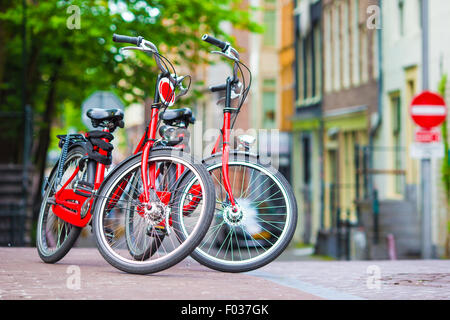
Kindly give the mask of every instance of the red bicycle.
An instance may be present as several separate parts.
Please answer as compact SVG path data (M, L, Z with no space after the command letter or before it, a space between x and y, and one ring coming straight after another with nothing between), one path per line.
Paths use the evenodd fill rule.
M167 107L175 101L175 90L181 90L180 96L187 91L182 84L184 77L177 77L174 68L166 58L160 54L154 44L140 37L113 35L113 41L136 45L121 50L140 50L153 56L161 71L156 82L154 101L151 108L151 120L133 155L122 162L105 178L105 166L111 164L112 134L118 127L123 127L123 113L119 110L90 109L87 113L94 127L100 127L104 129L89 132L85 135L80 134L60 136L61 156L51 173L43 190L43 198L37 228L37 250L43 262L53 263L62 259L73 246L83 228L91 222L98 249L103 257L113 266L126 272L144 274L161 271L174 265L191 253L204 237L211 222L215 198L214 187L210 176L200 162L178 148L173 148L165 141L156 139L156 133L162 121L190 121L193 116L184 110L165 112ZM177 236L183 224L183 239ZM169 73L169 64L175 74Z
M248 271L261 267L277 258L285 249L291 241L297 225L297 203L291 186L280 173L259 155L250 153L250 148L256 139L247 135L238 137L240 150L231 149L233 143L230 139L232 128L251 87L251 72L240 60L238 51L229 44L208 35L204 35L201 39L218 47L220 51L213 52L233 61L233 75L228 77L225 84L210 87L211 92L224 92L220 101L224 102L222 134L217 140L210 157L202 160L214 181L216 192L216 204L213 222L203 240L191 256L203 265L220 271L233 272L241 272ZM182 225L179 237L183 239L189 234L189 228ZM249 75L249 81L246 85L242 67L246 69ZM238 78L238 71L241 75L242 81Z

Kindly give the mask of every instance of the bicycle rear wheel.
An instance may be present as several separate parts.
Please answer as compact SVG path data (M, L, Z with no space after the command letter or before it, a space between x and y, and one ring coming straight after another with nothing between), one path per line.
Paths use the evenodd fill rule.
M43 196L42 202L38 219L36 242L38 253L41 259L47 263L54 263L62 259L71 249L81 233L82 228L74 226L62 220L53 213L52 206L53 203L52 198L59 188L61 188L64 184L74 172L77 167L80 160L85 154L84 148L80 146L76 146L69 149L66 160L63 167L63 175L60 182L57 185L57 173L58 163L54 167L49 177L48 184ZM79 181L84 179L87 171L83 171L78 173L73 182Z
M223 182L221 157L216 155L204 161L208 171L213 179L216 191L216 204L214 218L206 236L191 256L203 265L216 270L227 272L243 272L253 270L261 267L276 259L285 249L292 239L297 223L297 207L295 197L291 187L284 177L275 169L269 165L263 164L255 157L247 154L237 152L230 154L229 167L230 182L239 211L233 212L232 207L225 190Z
M206 233L211 222L215 198L214 185L205 168L190 156L177 150L152 150L149 159L149 167L160 168L175 168L179 165L183 166L186 174L191 175L193 181L201 187L201 195L197 206L194 211L190 212L190 222L186 232L187 236L182 239L178 237L179 219L178 215L183 213L182 209L185 204L181 201L191 192L189 186L180 183L169 174L172 170L164 170L159 172L154 189L150 189L150 201L146 204L143 199L143 186L141 176L141 154L131 157L119 166L107 177L98 193L94 206L93 227L96 242L100 252L107 262L118 269L129 273L144 274L158 272L168 268L179 262L191 253L200 242Z

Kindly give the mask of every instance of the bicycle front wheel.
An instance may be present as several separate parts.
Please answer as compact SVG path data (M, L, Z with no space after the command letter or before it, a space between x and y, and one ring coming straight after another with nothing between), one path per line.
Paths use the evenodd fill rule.
M284 177L275 169L269 165L263 164L256 157L243 153L236 152L230 154L229 167L229 178L238 210L234 212L224 185L222 173L222 159L218 154L204 161L208 171L213 179L216 191L216 204L214 218L206 236L198 247L191 255L195 260L208 267L216 270L228 272L243 272L252 270L262 267L275 259L284 251L292 239L297 223L297 207L295 197L291 187Z
M113 266L125 272L139 274L146 274L158 272L168 268L179 262L191 253L200 242L206 233L211 222L215 198L214 186L211 178L204 167L190 156L178 150L152 150L148 161L148 167L156 172L155 187L149 190L151 200L145 203L143 193L144 189L141 177L141 154L132 157L120 165L107 177L98 193L94 206L93 225L94 234L98 248L103 257ZM192 181L199 186L200 194L196 193L197 205L194 210L189 212L189 225L186 238L177 238L179 226L179 214L183 214L183 208L186 204L180 199L190 199L189 194L192 190L189 185L183 184L174 177L172 168L180 168L183 167L185 173L192 177Z

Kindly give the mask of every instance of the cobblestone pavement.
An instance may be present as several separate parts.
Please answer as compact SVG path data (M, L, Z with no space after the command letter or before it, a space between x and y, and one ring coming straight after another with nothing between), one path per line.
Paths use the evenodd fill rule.
M0 299L109 299L214 300L218 299L233 300L295 300L330 299L348 300L359 299L391 300L402 299L450 299L450 260L408 261L354 261L350 262L328 261L315 261L298 257L304 261L292 261L278 260L260 269L243 274L231 274L218 272L207 269L189 258L172 268L156 274L145 276L126 274L115 269L105 262L96 249L74 249L59 263L52 265L44 264L38 256L35 248L0 248ZM79 283L74 277L79 274Z
M147 276L126 274L110 266L94 248L88 249L72 249L65 258L58 263L53 265L46 264L41 261L35 248L0 248L0 299L118 299L123 300L127 299L192 300L241 300L245 299L266 300L307 300L320 298L305 292L278 284L272 281L244 274L230 274L213 271L201 266L189 258L174 267L159 273ZM79 273L79 283L75 277Z
M450 260L428 260L404 261L354 261L348 262L334 261L318 262L314 261L274 262L258 270L247 273L252 275L267 279L284 285L311 293L326 299L362 299L385 300L450 300Z

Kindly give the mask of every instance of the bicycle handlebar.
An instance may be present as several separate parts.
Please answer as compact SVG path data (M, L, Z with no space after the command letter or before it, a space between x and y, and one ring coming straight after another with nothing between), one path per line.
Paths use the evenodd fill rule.
M202 40L218 47L219 48L223 51L224 51L230 46L229 43L227 43L216 38L207 34L205 34L202 36Z
M144 38L140 36L138 37L132 37L123 35L113 34L113 40L114 42L125 43L133 44L139 46L141 43L143 39Z
M237 76L238 67L237 64L239 61L239 54L236 49L235 49L227 42L222 41L214 37L207 34L204 34L201 39L204 41L216 46L222 50L222 52L212 52L214 53L218 53L234 61L233 72L232 84L236 84L239 80ZM210 86L209 89L212 92L217 92L222 91L226 89L226 84L222 84L220 85Z
M159 52L155 44L145 39L141 36L136 37L132 37L123 35L113 34L113 41L115 42L132 44L137 46L135 49L149 53L152 53L157 65L163 74L168 77L174 86L177 86L177 82L172 76L169 71L163 65L161 61ZM125 48L128 49L134 49L132 48Z
M222 84L220 85L210 86L209 89L211 92L217 92L226 90L226 86L227 86L226 84Z

